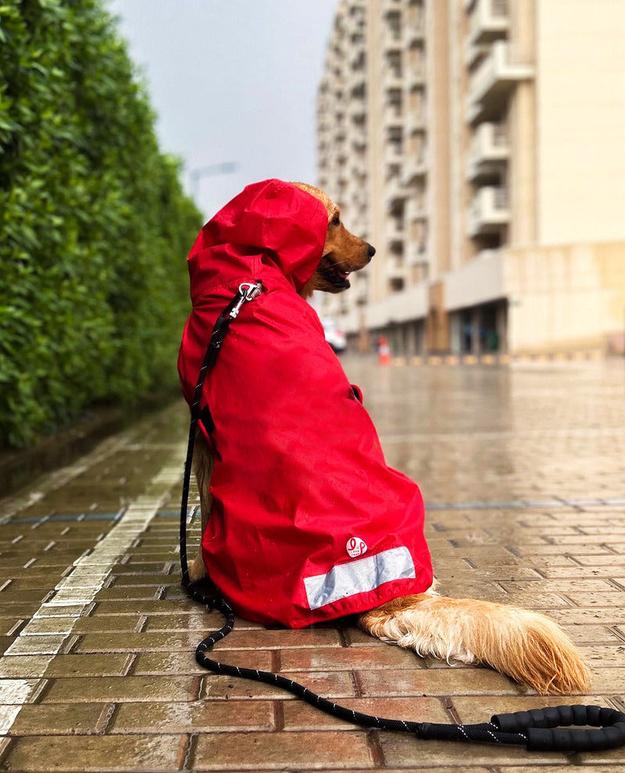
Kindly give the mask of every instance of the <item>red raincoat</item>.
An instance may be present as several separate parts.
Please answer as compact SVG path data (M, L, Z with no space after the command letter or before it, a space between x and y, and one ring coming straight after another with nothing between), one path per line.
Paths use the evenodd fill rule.
M349 384L340 363L326 341L316 312L297 292L314 273L321 257L327 229L326 208L310 194L277 179L249 185L203 227L188 256L193 309L184 329L178 363L185 398L190 401L213 324L242 281L261 280L265 289L260 296L244 305L230 329L215 365L205 382L202 405L209 405L215 428L207 437L215 458L211 482L212 510L201 544L209 576L238 614L256 622L299 627L371 609L393 598L426 590L432 583L431 560L423 532L424 508L419 488L410 478L386 465L375 427L361 402L360 391Z

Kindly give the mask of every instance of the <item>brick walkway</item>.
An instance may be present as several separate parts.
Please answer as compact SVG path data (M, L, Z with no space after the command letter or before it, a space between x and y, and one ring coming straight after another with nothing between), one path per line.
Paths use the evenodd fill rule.
M625 750L593 756L532 755L515 750L419 742L412 737L358 730L330 718L270 687L205 673L194 664L193 647L216 619L181 596L176 572L177 504L186 414L177 406L106 441L75 465L49 475L18 496L0 502L0 749L0 770L90 770L420 770L525 771L535 764L548 771L564 765L594 763L596 772L623 771ZM625 708L625 376L621 363L542 364L497 368L412 367L379 369L369 362L348 362L348 371L363 387L390 461L420 481L430 510L427 534L445 592L514 602L545 611L562 623L581 647L594 670L593 694L575 700ZM361 710L414 720L481 722L493 712L564 702L538 698L490 670L427 661L371 639L350 626L299 631L269 630L241 621L219 651L231 663L285 672L317 691Z

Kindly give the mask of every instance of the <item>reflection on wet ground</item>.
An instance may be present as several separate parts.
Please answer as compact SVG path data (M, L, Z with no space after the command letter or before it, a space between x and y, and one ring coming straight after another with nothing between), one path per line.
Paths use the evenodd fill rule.
M530 764L561 766L586 762L584 754L574 758L486 748L426 743L388 733L366 733L332 719L268 686L207 674L196 666L192 651L200 637L217 619L182 596L178 585L176 508L184 449L186 410L176 405L101 443L93 452L0 502L0 661L0 767L9 770L119 770L408 769L445 768L520 771ZM525 365L506 367L378 367L372 360L345 360L350 379L361 385L390 462L419 481L429 508L428 537L444 592L512 602L547 611L574 637L594 670L593 695L570 700L625 707L625 369L622 362ZM236 664L283 671L324 695L376 714L426 721L480 721L494 712L564 702L539 698L489 670L428 661L373 640L349 625L300 631L268 630L242 620L221 648L223 659ZM593 757L603 771L621 770L625 755L617 751Z

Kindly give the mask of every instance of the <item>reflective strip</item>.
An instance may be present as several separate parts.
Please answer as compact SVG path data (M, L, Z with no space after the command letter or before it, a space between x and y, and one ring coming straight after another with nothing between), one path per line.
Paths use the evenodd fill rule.
M384 583L398 579L415 578L415 569L411 554L404 546L390 549L374 555L347 563L336 565L328 573L304 578L309 608L313 610L346 597L373 590Z

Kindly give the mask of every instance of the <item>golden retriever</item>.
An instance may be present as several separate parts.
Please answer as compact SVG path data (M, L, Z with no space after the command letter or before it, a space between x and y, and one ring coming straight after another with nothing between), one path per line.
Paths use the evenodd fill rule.
M414 650L418 655L465 663L487 665L542 694L562 694L587 691L590 684L589 672L569 639L559 626L542 614L506 605L479 600L448 598L438 594L433 587L425 593L397 598L361 615L358 622L363 630L383 641ZM342 222L338 206L320 189L303 183L293 184L316 197L325 205L328 215L328 228L323 254L316 272L300 293L306 297L316 290L335 293L349 289L349 274L362 268L370 261L375 251L367 242L350 233ZM210 452L199 432L194 467L201 500L202 526L204 530L210 507L209 485L211 470ZM190 565L191 580L199 580L206 574L201 552Z

